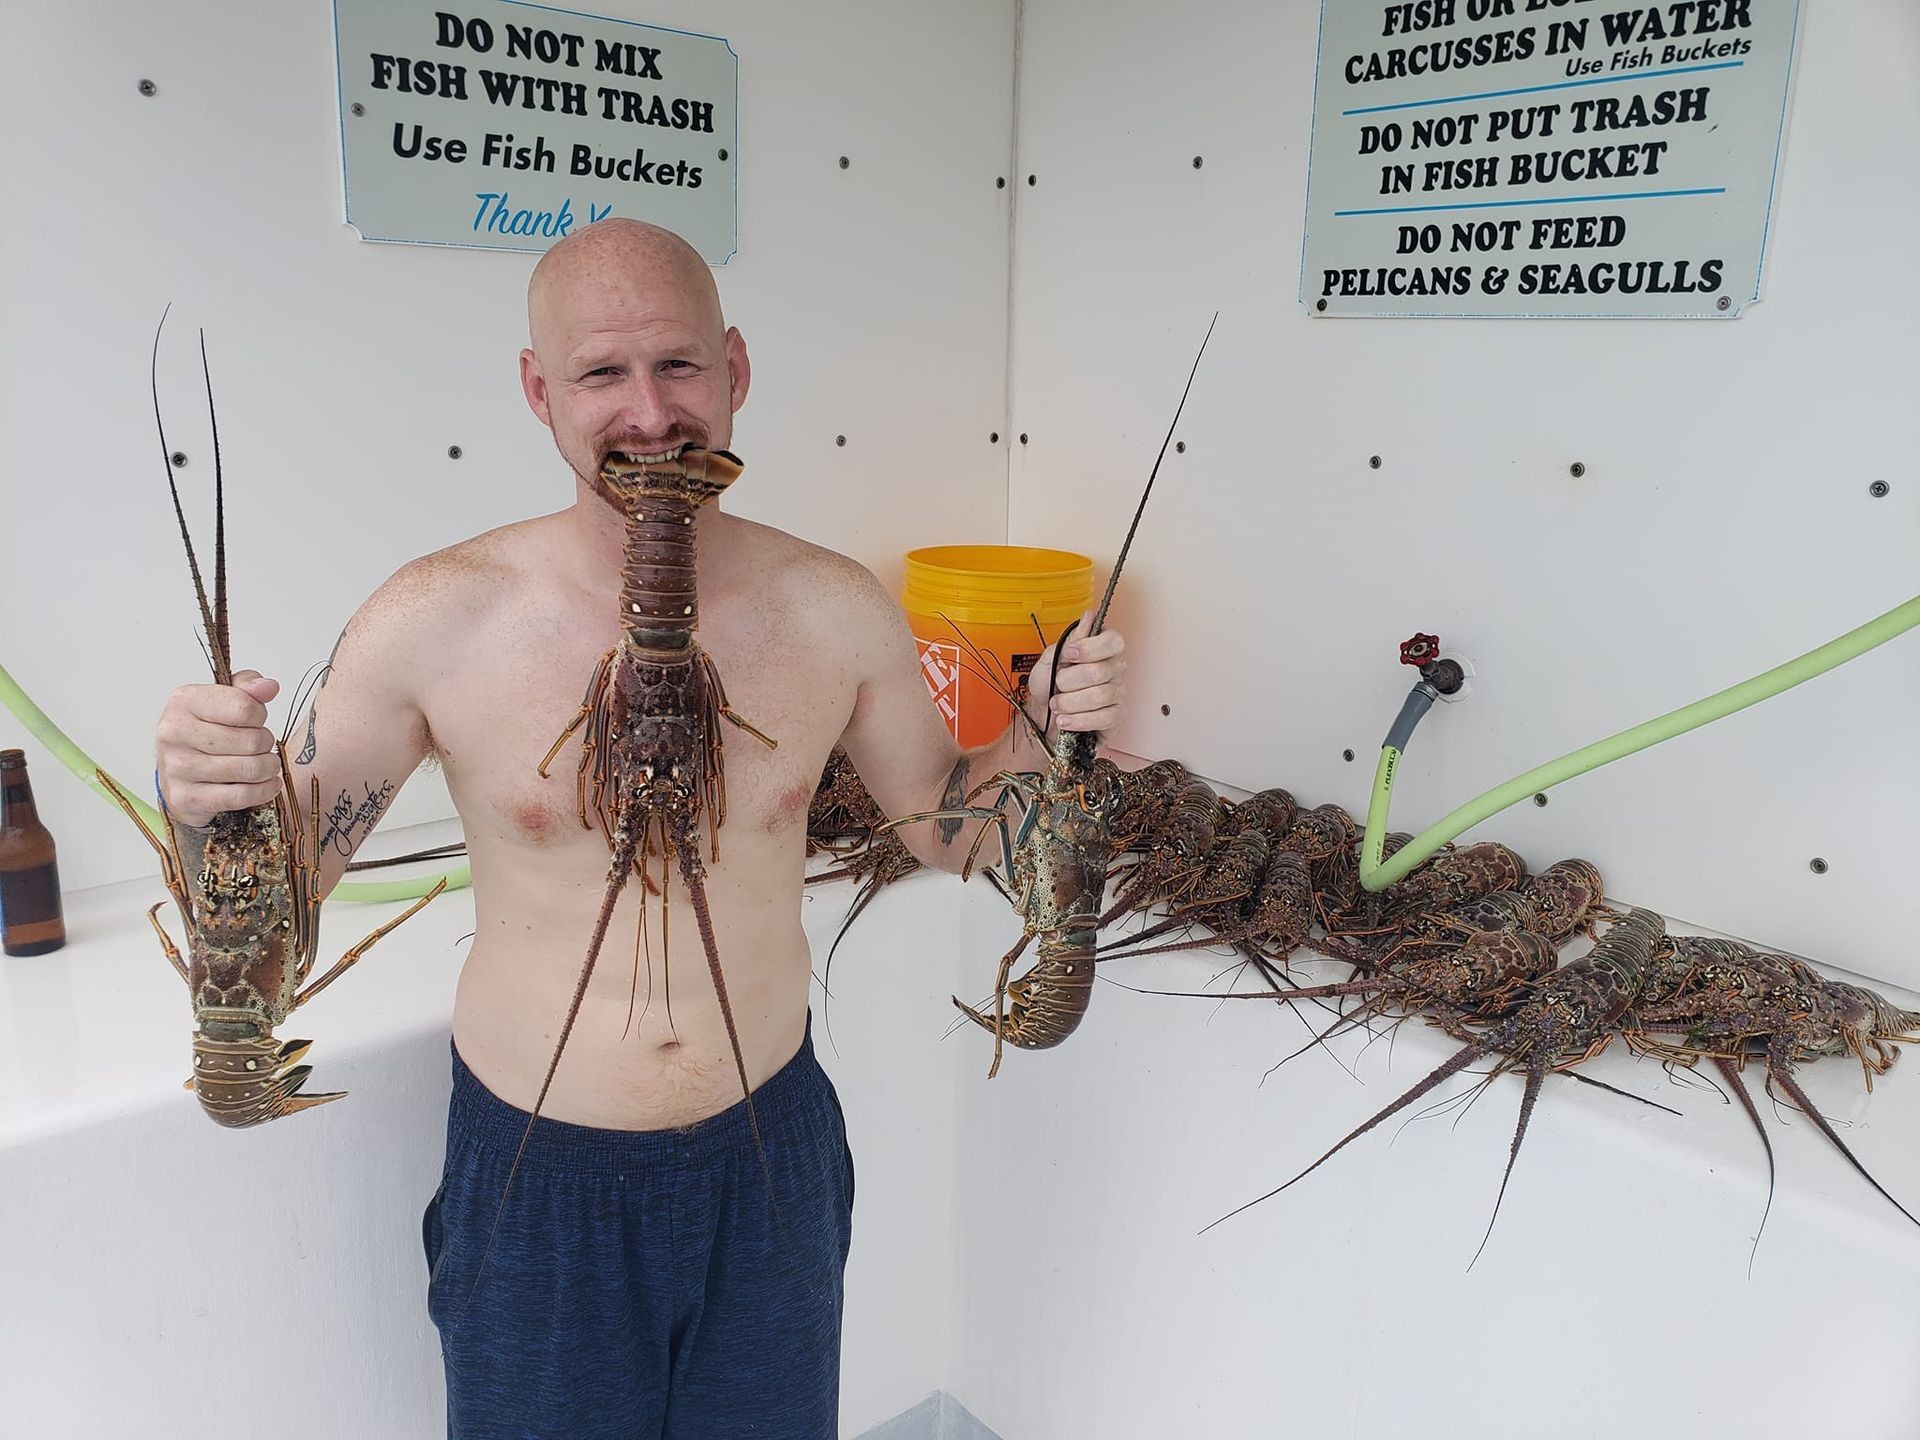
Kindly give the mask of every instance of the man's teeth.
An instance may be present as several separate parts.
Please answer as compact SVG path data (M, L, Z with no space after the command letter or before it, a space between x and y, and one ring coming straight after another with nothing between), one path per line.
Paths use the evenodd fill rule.
M678 457L687 447L684 443L663 451L653 452L613 451L613 456L626 459L630 462L643 465L662 463Z

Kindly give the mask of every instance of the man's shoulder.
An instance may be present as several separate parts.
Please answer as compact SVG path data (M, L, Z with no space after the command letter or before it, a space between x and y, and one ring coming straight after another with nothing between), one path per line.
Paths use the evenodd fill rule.
M866 566L848 556L767 525L736 518L742 560L757 587L780 592L814 612L823 606L856 610L884 609L892 603L884 587Z
M538 517L495 528L409 561L391 574L363 604L353 623L375 627L402 621L416 632L432 630L439 623L459 622L469 627L503 596L511 593L515 580L537 568L537 556L546 541L553 517Z
M538 569L541 555L552 548L556 516L548 515L517 521L481 533L407 562L380 587L416 600L431 599L443 593L477 589L493 592L501 582Z

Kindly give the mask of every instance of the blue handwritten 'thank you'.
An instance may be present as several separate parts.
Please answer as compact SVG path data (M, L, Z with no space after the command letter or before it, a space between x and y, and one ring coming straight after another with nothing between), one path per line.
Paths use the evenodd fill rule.
M558 239L569 235L577 219L571 209L571 197L564 197L558 210L513 209L510 203L510 192L476 192L477 207L471 227L474 232ZM611 203L601 208L588 201L588 225L610 216L613 210Z

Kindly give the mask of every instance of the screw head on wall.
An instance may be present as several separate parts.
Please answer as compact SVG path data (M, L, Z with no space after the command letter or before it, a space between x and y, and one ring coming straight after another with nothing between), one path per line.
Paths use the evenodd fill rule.
M1535 806L1544 808L1548 803L1548 797L1543 793L1536 793L1533 797L1533 802Z
M1582 478L1585 474L1587 468L1583 462L1575 461L1570 464L1569 469L1569 473L1574 479Z
M844 447L847 443L847 438L843 433L835 436L835 442L837 447Z
M1870 496L1874 498L1884 498L1890 493L1890 484L1884 480L1874 480L1868 487Z
M1029 187L1033 187L1037 185L1037 176L1030 173L1027 178L1027 183Z
M1170 705L1163 703L1160 707L1160 713L1164 716L1170 716Z
M718 159L723 162L729 160L729 150L726 148L720 148L718 151Z
M1347 748L1342 750L1342 757L1345 762L1352 763L1356 758L1356 752L1351 748Z
M998 444L1000 437L999 432L995 431L990 433L990 444Z
M841 155L838 160L838 165L840 169L845 170L850 167L850 158L845 155Z
M1026 432L1022 432L1019 436L1019 443L1024 446L1028 444L1029 438L1028 434Z
M186 452L177 450L171 453L169 457L171 465L175 468L181 468L187 465L189 457Z
M1195 155L1192 160L1192 168L1197 170L1203 168L1203 156Z
M355 118L364 117L365 113L365 106L360 102L353 102L349 108L351 113Z
M1376 454L1369 457L1369 468L1375 470L1382 468L1383 461L1381 456Z
M150 79L143 78L138 83L138 91L143 96L151 98L157 94L157 85Z
M449 459L458 460L462 458L463 454L463 450L461 446L457 445L450 445L446 452Z
M998 176L996 179L996 188L1001 189L1006 188L1006 176Z
M1816 875L1823 875L1828 873L1829 867L1827 860L1822 857L1816 856L1809 861L1809 870Z
M1175 448L1177 453L1185 454L1186 448L1186 443L1182 440L1176 442Z
M1722 295L1717 301L1716 305L1718 309L1724 312L1731 308L1731 297Z
M1325 312L1328 307L1328 301L1323 297L1316 300L1316 310L1319 312Z

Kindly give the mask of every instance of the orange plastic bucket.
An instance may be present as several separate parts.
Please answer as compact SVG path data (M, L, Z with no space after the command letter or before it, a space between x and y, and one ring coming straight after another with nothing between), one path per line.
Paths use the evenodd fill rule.
M963 545L920 548L907 553L902 600L920 655L923 673L937 706L959 744L971 748L995 740L1012 720L1012 710L998 691L1011 689L1024 703L1028 676L1042 649L1091 605L1093 564L1086 556L1059 550L1005 545Z

